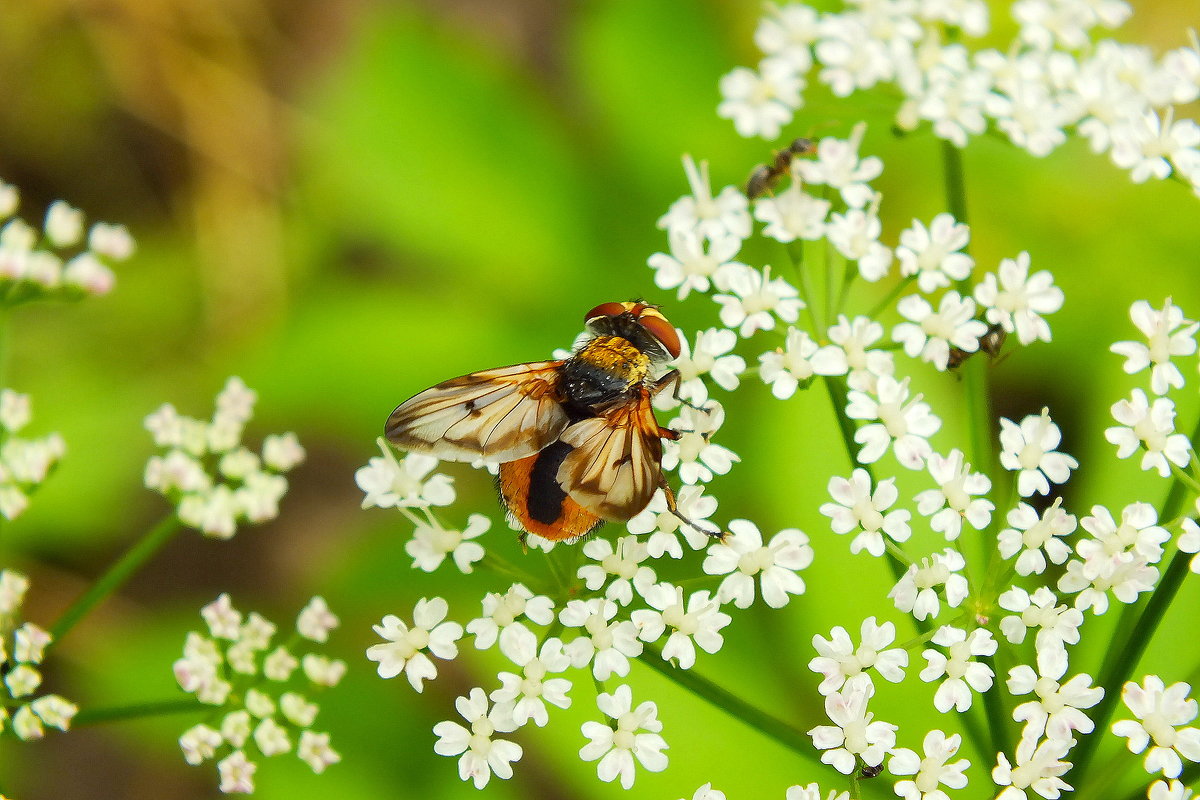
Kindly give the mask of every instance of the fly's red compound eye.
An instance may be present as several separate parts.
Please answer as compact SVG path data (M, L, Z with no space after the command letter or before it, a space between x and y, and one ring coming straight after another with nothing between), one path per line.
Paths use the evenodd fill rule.
M599 305L587 312L584 317L585 324L600 318L617 316L623 313L627 310L627 304L619 302L608 302Z
M637 317L638 323L652 336L659 341L672 358L677 358L681 351L681 344L675 328L663 315L653 308L645 307Z

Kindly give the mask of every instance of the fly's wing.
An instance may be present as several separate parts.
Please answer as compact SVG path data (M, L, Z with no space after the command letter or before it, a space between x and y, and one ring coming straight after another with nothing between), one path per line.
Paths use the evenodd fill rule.
M556 480L573 500L587 510L608 521L627 521L646 507L660 482L662 447L658 425L653 414L650 393L645 389L631 402L608 409L599 416L585 419L572 424L562 433L560 440L574 449L563 459Z
M497 462L509 462L533 455L558 438L569 422L558 389L559 369L564 361L544 361L485 370L446 381L416 395L398 406L390 415L385 426L385 436L392 443L405 450L433 455L443 460L471 462L481 458Z

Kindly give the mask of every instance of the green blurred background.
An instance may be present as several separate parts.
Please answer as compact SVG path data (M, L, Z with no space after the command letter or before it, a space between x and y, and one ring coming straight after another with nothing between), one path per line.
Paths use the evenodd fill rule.
M584 310L602 301L642 296L661 303L684 330L716 324L716 305L699 296L682 303L654 288L645 258L667 246L653 222L686 188L679 155L710 159L715 184L739 183L771 150L716 117L717 79L736 64L753 64L758 3L298 0L36 0L6 7L0 43L0 177L23 188L22 215L34 222L60 196L96 218L126 223L140 243L111 296L78 305L22 308L9 325L9 385L34 396L34 432L61 431L70 453L24 517L0 529L0 562L33 578L26 616L47 627L96 574L167 509L139 484L151 443L140 420L164 401L203 418L227 375L238 374L261 396L249 438L294 429L308 450L277 521L220 543L186 532L57 648L45 687L92 708L179 697L170 670L201 605L228 590L237 606L285 624L317 592L343 617L331 649L351 665L343 686L324 696L316 729L330 731L345 760L318 777L292 756L264 760L256 777L259 797L475 797L450 760L433 755L431 728L472 685L494 686L497 660L471 655L448 666L423 695L377 678L363 654L383 613L409 615L417 597L444 594L459 622L476 616L483 591L503 586L489 577L415 573L402 549L410 529L397 514L361 510L352 472L373 455L384 417L397 402L431 383L478 368L540 358L572 341ZM1051 319L1055 343L1022 350L990 370L998 410L1014 418L1049 405L1081 467L1066 504L1080 515L1093 503L1159 502L1166 487L1130 462L1116 463L1102 437L1110 405L1134 385L1107 344L1136 335L1126 313L1132 300L1173 298L1193 317L1200 313L1196 198L1175 182L1139 186L1077 141L1038 161L990 138L973 143L965 157L974 255L984 269L1023 249L1066 290L1067 306ZM850 471L822 391L779 404L754 384L730 399L724 438L743 463L714 484L723 519L747 515L768 531L801 526L818 548L807 595L780 613L736 612L724 652L699 662L698 670L807 728L823 719L807 664L811 635L874 613L893 620L883 566L852 559L818 513L829 476ZM216 768L186 766L175 739L194 719L180 717L86 727L33 744L0 746L0 785L20 799L213 797ZM630 797L685 798L707 780L736 798L780 796L788 784L834 778L635 665L635 699L658 699L672 765L664 775L640 773ZM838 104L815 94L786 135L845 135L860 117L873 121L864 150L882 156L885 240L945 209L936 143L927 133L893 139L884 95ZM582 798L622 794L577 758L579 722L597 715L585 681L572 709L517 737L526 748L513 780L487 786L493 797ZM1141 3L1120 37L1165 49L1183 44L1186 24L1160 4ZM960 382L919 369L916 380L948 423L935 447L961 443ZM922 703L880 698L880 715L901 724L901 743L914 748L937 715ZM450 516L496 508L487 477L457 469L460 502ZM1151 651L1167 681L1194 678L1195 653ZM1189 370L1190 400L1181 402L1181 428L1195 420L1195 370ZM486 542L521 559L500 522ZM751 264L779 256L750 251ZM1179 601L1195 609L1194 586Z

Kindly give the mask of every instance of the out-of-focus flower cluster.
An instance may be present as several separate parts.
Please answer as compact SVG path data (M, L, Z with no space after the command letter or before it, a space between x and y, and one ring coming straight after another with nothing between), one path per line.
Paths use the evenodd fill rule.
M251 417L256 396L238 377L231 377L217 397L215 413L209 422L179 415L172 404L165 404L145 419L145 426L158 446L166 449L165 454L152 456L147 462L144 478L147 487L161 494L176 506L179 519L185 524L215 538L228 539L234 535L239 522L261 523L275 518L288 485L284 475L304 460L305 452L294 433L265 437L260 454L241 444L244 427Z
M58 433L52 433L37 439L27 439L16 436L31 420L31 401L29 396L4 388L0 393L0 514L6 519L14 519L28 508L31 495L46 480L66 451L66 443Z
M56 694L36 695L43 681L39 669L46 647L51 643L51 634L31 622L19 623L21 606L29 584L25 576L12 570L0 570L0 670L4 687L0 694L0 734L9 731L21 740L41 739L47 726L66 731L78 710L75 704Z
M252 793L258 758L294 752L318 774L342 758L331 746L329 734L311 730L320 707L311 696L339 683L345 672L345 663L308 650L312 643L323 644L339 622L321 597L314 597L298 615L294 634L280 644L271 643L277 627L254 611L245 616L234 607L226 593L200 610L209 634L189 632L182 657L174 663L174 674L180 687L205 705L215 707L207 721L191 727L179 738L186 762L196 766L210 759L216 760L222 793Z
M756 69L738 67L721 79L718 115L732 120L740 135L776 139L805 103L805 91L816 81L840 98L886 83L902 94L894 116L900 130L914 130L928 123L934 134L962 149L970 138L994 129L1034 156L1046 156L1073 134L1085 139L1095 153L1105 153L1136 182L1178 174L1200 193L1200 127L1191 119L1175 116L1175 108L1200 99L1200 50L1195 40L1159 56L1145 46L1092 37L1096 31L1120 27L1132 12L1123 0L1018 0L1010 8L1018 30L1012 43L1000 48L979 47L979 42L992 33L988 5L982 0L912 2L848 2L842 11L820 11L799 2L770 7L754 36L763 56Z
M13 305L39 299L78 299L91 295L104 295L112 289L115 279L106 261L123 261L134 252L134 241L124 226L98 221L85 230L84 213L60 200L50 204L40 230L15 215L19 205L19 193L14 186L0 181L0 305Z

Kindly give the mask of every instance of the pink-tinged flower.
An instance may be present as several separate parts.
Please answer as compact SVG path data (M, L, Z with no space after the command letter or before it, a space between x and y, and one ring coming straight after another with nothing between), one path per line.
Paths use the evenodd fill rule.
M446 756L462 755L458 762L460 778L465 781L471 779L477 789L483 788L493 774L502 779L511 778L513 773L511 763L520 759L523 753L521 746L509 740L494 738L497 733L508 733L518 728L511 715L511 707L499 703L489 708L488 698L483 689L476 687L465 697L461 696L456 699L455 706L469 728L452 721L441 721L434 726L433 731L439 738L434 745L434 753Z
M856 457L859 463L868 464L876 462L891 445L900 464L910 469L921 469L932 450L927 439L941 428L941 420L931 412L929 405L923 402L921 394L909 399L908 378L898 381L888 375L878 378L876 391L871 393L854 389L849 392L846 413L851 418L869 422L856 431L854 440L862 446Z
M831 632L831 638L827 640L819 635L814 635L812 642L819 655L809 662L809 668L825 676L817 690L824 696L840 690L848 681L873 669L890 682L897 683L902 680L909 662L907 651L901 648L886 649L895 641L895 627L890 621L878 626L873 615L862 622L860 631L861 643L856 649L845 628L836 625Z
M1072 787L1060 778L1072 767L1070 763L1062 760L1075 743L1074 739L1045 739L1040 742L1036 739L1023 737L1018 744L1015 755L1015 762L1010 762L1004 753L997 753L998 764L992 771L992 779L996 785L1005 787L995 800L1029 800L1027 789L1048 800L1056 800L1063 791L1072 791Z
M993 656L997 649L997 643L986 629L976 628L969 636L965 630L949 626L943 626L933 635L932 642L947 649L946 655L935 649L927 649L922 652L928 664L920 673L921 680L929 682L945 678L935 692L934 705L943 714L953 708L960 713L969 709L972 703L971 689L981 693L991 688L995 673L985 664L973 659L978 656Z
M984 497L976 497L990 491L991 483L985 474L971 472L971 465L964 463L965 457L961 450L953 449L947 457L936 454L930 456L927 463L930 473L940 488L923 491L915 497L920 514L931 517L930 525L933 530L942 533L948 541L954 541L960 536L964 519L976 530L983 530L990 522L994 505Z
M963 771L971 764L967 758L948 763L958 752L961 745L961 735L955 734L947 737L943 731L935 729L927 733L923 741L924 759L913 751L905 748L894 749L888 765L889 771L895 775L914 775L911 780L898 781L894 788L896 794L904 800L948 800L948 795L939 787L944 786L950 789L961 789L967 785L967 778Z
M867 710L868 701L875 691L870 680L864 676L847 681L844 691L831 693L825 697L825 708L828 716L836 724L816 726L808 731L815 747L823 752L820 760L847 775L856 770L859 758L866 766L879 766L885 755L895 746L897 725L875 720L873 713Z
M911 566L888 594L898 609L911 614L918 620L935 617L941 612L940 594L944 594L947 605L955 609L965 600L969 588L966 578L959 573L965 566L965 560L961 554L949 547L941 553L935 553Z
M1101 701L1104 695L1104 689L1091 686L1091 676L1080 673L1060 685L1059 680L1065 672L1067 661L1063 659L1053 665L1049 671L1041 671L1041 676L1026 664L1011 668L1006 684L1010 693L1016 696L1034 694L1038 698L1018 705L1013 712L1013 720L1027 723L1021 737L1039 739L1044 735L1053 739L1072 739L1075 731L1085 734L1093 732L1094 724L1081 709L1091 708Z

